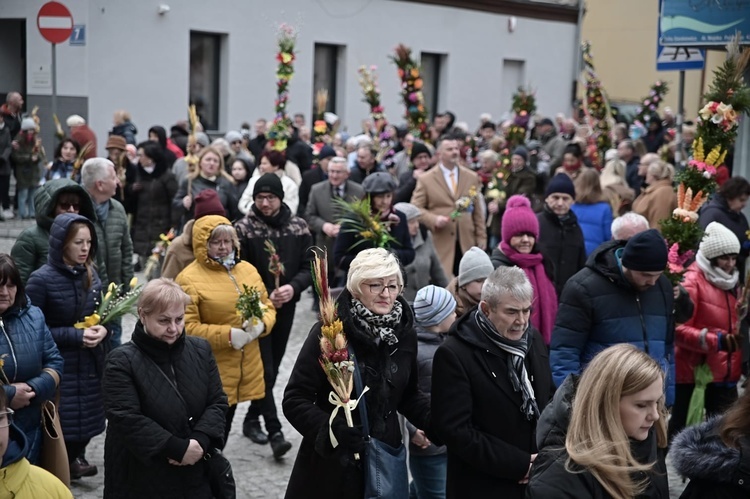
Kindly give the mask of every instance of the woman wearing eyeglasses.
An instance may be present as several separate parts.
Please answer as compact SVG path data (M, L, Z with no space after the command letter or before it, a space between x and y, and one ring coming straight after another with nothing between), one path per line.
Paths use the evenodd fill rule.
M428 428L429 400L419 389L417 383L417 340L412 311L402 296L403 278L396 256L381 248L362 250L350 264L346 288L339 297L337 310L349 345L357 361L363 384L370 389L364 396L371 436L393 447L403 446L402 435L397 413L401 413L419 428ZM363 464L355 459L355 453L364 454L366 436L362 428L359 409L352 412L355 427L349 427L341 410L329 426L329 421L334 407L329 401L330 386L319 363L321 322L312 328L299 354L284 394L283 409L288 421L304 436L287 489L286 498L322 498L326 497L361 498L364 492ZM339 444L334 449L329 434L329 428ZM402 472L406 477L406 463L404 459ZM360 397L355 389L351 397Z
M196 220L192 228L194 261L178 274L175 280L192 299L185 312L185 326L187 334L207 339L214 353L229 406L224 433L226 443L238 402L263 399L265 395L264 370L258 337L270 334L276 321L276 312L257 269L249 263L239 259L239 241L235 229L225 217L214 215L207 215ZM258 325L246 324L237 312L236 303L245 286L250 289L255 288L260 294L264 311L262 321Z
M29 442L25 435L14 422L18 422L18 413L8 406L8 400L4 391L0 390L0 457L3 461L0 465L0 496L18 498L42 498L73 499L72 493L58 478L45 470L31 464L27 457Z
M63 359L45 322L45 318L40 309L30 303L25 292L25 288L13 259L8 254L0 254L0 356L2 363L0 370L0 381L4 389L0 391L9 401L10 407L16 411L16 423L20 431L24 433L28 446L26 455L33 464L38 462L42 442L41 419L41 405L46 401L54 398L56 388L63 371Z
M18 237L11 251L11 255L16 263L22 282L25 284L30 274L46 263L49 247L49 234L54 218L59 214L68 212L81 214L92 221L96 220L96 216L93 201L81 185L71 179L55 179L47 182L36 191L34 198L36 213L36 224L26 228ZM97 266L102 269L102 264L97 258Z

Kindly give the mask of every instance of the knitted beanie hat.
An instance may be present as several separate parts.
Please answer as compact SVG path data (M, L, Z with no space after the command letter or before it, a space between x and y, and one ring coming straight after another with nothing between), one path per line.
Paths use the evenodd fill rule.
M207 215L214 215L225 216L226 214L224 207L221 203L217 192L212 189L204 189L195 196L194 220L196 220Z
M473 281L481 279L486 279L493 271L494 267L487 253L478 247L471 247L462 257L459 264L458 285L463 286Z
M539 239L539 223L536 215L531 208L531 203L527 197L520 195L514 195L509 198L501 223L501 235L502 239L506 244L510 244L510 239L515 236L524 233L529 233L533 235L535 239Z
M261 193L270 193L276 196L282 201L284 198L284 192L282 183L279 177L274 173L264 173L255 183L253 193L253 199Z
M519 146L514 149L512 155L517 155L523 158L525 160L523 161L528 161L528 151L525 147L521 146Z
M227 142L231 144L232 142L241 141L242 141L242 135L239 131L231 130L225 134L224 138Z
M437 326L447 318L456 309L456 301L449 291L443 288L437 287L433 285L429 285L418 290L413 305L416 323L423 327Z
M668 252L665 240L661 234L655 229L650 229L646 231L641 232L629 239L622 253L621 263L626 268L631 270L647 272L655 272L665 270L668 259Z
M575 200L575 189L573 181L567 174L561 173L554 176L550 181L545 192L545 198L555 193L562 193L570 195Z
M27 131L36 130L36 123L33 118L28 117L23 119L21 123L21 130L23 131Z
M729 229L718 222L712 222L705 228L705 234L699 246L699 251L709 260L721 256L739 254L740 250L740 244L735 234Z
M433 157L429 149L426 145L421 142L415 141L412 146L411 154L410 155L410 159L413 161L418 155L422 154L426 154L430 157Z
M106 150L113 149L117 149L122 151L126 150L127 143L124 137L117 135L109 135L105 148Z
M418 217L421 215L421 210L414 205L410 203L405 202L396 203L393 207L394 209L403 213L408 221Z

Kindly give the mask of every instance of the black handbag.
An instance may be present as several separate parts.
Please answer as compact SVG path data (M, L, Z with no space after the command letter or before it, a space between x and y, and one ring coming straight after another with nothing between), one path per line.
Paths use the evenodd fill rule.
M364 499L400 499L409 497L408 475L406 460L407 455L405 446L402 442L399 447L393 447L371 436L369 430L369 423L365 398L364 396L359 399L358 407L363 428L367 441L364 459L364 478L365 484ZM363 389L359 366L350 346L350 357L354 362L354 380L357 393L361 394Z
M205 468L212 493L214 499L236 499L236 485L231 466L231 464L219 449L214 448L205 452L203 458L205 462ZM134 343L131 344L139 351L144 358L148 360L167 381L174 390L187 410L188 406L175 383L166 375L153 360Z

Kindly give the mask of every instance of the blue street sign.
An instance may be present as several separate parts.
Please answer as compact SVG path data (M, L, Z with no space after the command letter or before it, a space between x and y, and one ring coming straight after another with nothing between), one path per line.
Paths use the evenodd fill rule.
M69 41L70 45L86 46L86 25L73 25L73 30L70 36Z
M659 21L660 33L660 44L668 46L724 46L730 41L737 31L741 32L742 38L739 42L745 44L750 43L750 0L663 0Z
M706 51L695 47L679 46L666 46L662 44L662 38L661 23L659 23L657 36L656 67L657 71L673 71L696 70L701 70L705 67ZM663 7L662 3L668 2L670 0L663 0L660 3L660 13ZM686 3L694 0L682 0Z

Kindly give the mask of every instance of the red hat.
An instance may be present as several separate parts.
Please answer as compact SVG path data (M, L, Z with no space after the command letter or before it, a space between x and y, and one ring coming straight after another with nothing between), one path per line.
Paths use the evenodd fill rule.
M212 215L226 216L225 210L219 199L218 194L214 189L205 189L198 194L195 198L194 220L197 220L203 216Z

